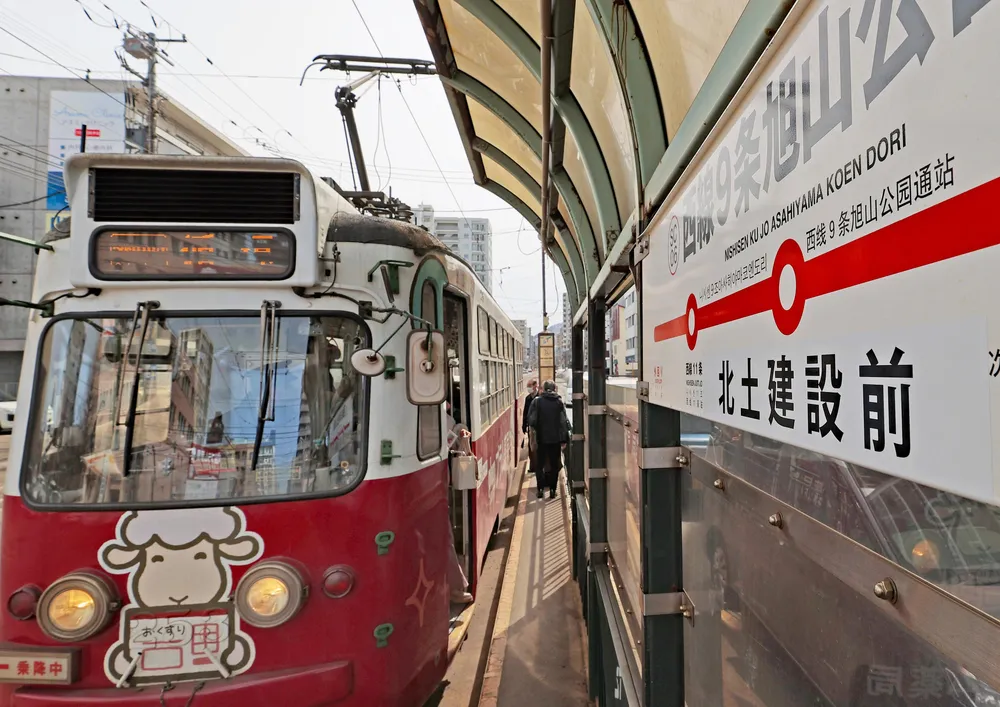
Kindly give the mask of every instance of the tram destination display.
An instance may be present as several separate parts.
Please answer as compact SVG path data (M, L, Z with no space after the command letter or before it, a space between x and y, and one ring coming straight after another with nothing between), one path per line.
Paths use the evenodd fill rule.
M1000 148L991 119L1000 103L1000 85L990 73L1000 64L1000 2L834 0L797 5L673 190L648 229L650 250L643 262L643 379L649 383L650 402L984 502L1000 502L1000 413L1000 333L1000 232L995 211L1000 198Z
M95 277L108 280L178 280L193 279L216 280L282 280L291 275L294 268L294 239L291 233L282 230L254 231L214 230L210 231L125 229L119 230L103 229L92 235L91 270Z

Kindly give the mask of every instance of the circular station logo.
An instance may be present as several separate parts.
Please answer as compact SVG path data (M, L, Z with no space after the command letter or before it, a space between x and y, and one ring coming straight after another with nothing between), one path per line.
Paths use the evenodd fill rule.
M669 270L672 275L676 274L680 258L680 231L679 222L677 216L672 216L668 230L668 260Z

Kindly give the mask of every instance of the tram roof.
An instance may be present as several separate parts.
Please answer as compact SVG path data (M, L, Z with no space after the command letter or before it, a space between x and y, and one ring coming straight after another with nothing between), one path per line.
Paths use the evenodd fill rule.
M728 104L792 6L788 0L552 0L551 137L550 172L556 197L550 200L553 238L545 248L560 269L578 320L588 297L614 296L631 282L624 269L632 246ZM414 0L477 183L518 210L538 231L541 223L541 0Z

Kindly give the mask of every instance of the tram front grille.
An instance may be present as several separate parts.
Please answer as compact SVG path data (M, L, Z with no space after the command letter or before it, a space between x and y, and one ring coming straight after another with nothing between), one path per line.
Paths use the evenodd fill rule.
M291 172L254 172L222 170L191 170L112 168L96 168L91 170L90 217L97 222L225 223L293 224L299 217L299 175Z

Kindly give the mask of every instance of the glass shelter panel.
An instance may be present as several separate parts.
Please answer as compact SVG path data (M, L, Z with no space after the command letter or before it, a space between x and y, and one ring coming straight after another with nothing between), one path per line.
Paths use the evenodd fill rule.
M521 138L503 121L476 101L470 98L468 105L476 136L496 147L510 157L530 175L537 182L541 183L541 161L522 138Z
M710 2L686 0L632 0L630 5L642 30L645 46L654 71L663 109L668 138L673 137L747 4L747 0L714 0Z
M524 64L505 43L470 13L453 0L442 0L439 5L459 70L464 71L498 93L540 132L541 114L540 85Z
M621 221L625 222L635 207L636 189L636 175L630 123L616 73L603 44L603 40L583 0L577 0L576 19L574 27L571 87L574 95L579 101L596 136L611 175Z
M685 590L695 608L694 620L685 625L685 685L687 704L710 705L747 704L777 707L824 705L951 707L994 704L1000 695L995 689L1000 679L996 665L984 652L984 646L996 644L998 624L854 541L748 484L707 460L712 455L699 451L682 477L683 566ZM877 598L871 587L888 576L900 596L895 605ZM819 490L821 506L837 506L839 491L832 483ZM777 512L781 520L778 528L769 520ZM815 509L814 498L803 504Z
M607 481L607 529L610 552L613 559L613 572L622 600L626 605L631 631L636 638L642 634L640 621L642 601L641 532L642 525L640 475L637 453L639 446L636 390L634 382L608 383L606 387L606 399L608 408L606 461L608 474Z

